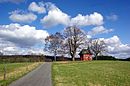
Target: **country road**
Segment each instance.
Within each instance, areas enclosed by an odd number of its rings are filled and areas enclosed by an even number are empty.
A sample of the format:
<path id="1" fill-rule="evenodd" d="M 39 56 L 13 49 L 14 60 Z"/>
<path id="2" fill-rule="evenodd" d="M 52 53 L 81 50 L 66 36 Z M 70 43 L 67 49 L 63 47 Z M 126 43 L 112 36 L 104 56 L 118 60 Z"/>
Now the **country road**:
<path id="1" fill-rule="evenodd" d="M 51 75 L 51 64 L 53 63 L 49 62 L 47 62 L 43 64 L 34 70 L 23 77 L 15 81 L 8 86 L 52 86 Z"/>

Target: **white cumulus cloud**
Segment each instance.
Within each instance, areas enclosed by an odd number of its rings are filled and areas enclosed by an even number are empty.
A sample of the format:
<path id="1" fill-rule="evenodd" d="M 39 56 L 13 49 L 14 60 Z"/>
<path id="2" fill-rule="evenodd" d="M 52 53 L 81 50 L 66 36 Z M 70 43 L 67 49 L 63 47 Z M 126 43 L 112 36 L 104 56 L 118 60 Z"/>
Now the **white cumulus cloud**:
<path id="1" fill-rule="evenodd" d="M 48 15 L 46 15 L 42 20 L 41 18 L 41 23 L 46 27 L 50 27 L 55 26 L 60 24 L 63 25 L 68 25 L 68 24 L 70 20 L 70 16 L 69 16 L 65 13 L 60 10 L 59 8 L 55 7 L 52 8 L 54 9 L 51 8 L 48 13 Z"/>
<path id="2" fill-rule="evenodd" d="M 95 12 L 92 14 L 83 16 L 82 14 L 78 14 L 76 17 L 72 18 L 70 24 L 73 25 L 82 26 L 95 25 L 102 25 L 103 23 L 103 16 L 100 14 L 96 12 Z"/>
<path id="3" fill-rule="evenodd" d="M 108 54 L 112 55 L 118 58 L 126 58 L 130 57 L 130 45 L 128 44 L 123 44 L 118 36 L 114 36 L 106 39 L 103 38 L 102 40 L 104 40 L 107 46 L 108 50 Z"/>
<path id="4" fill-rule="evenodd" d="M 103 17 L 100 13 L 94 12 L 93 14 L 87 15 L 78 14 L 76 17 L 71 17 L 71 16 L 67 14 L 62 11 L 52 3 L 45 3 L 46 8 L 47 7 L 46 9 L 48 10 L 48 14 L 41 19 L 41 23 L 46 27 L 50 27 L 58 25 L 70 26 L 74 25 L 79 26 L 83 27 L 81 26 L 96 25 L 102 25 L 103 23 Z"/>
<path id="5" fill-rule="evenodd" d="M 93 36 L 99 34 L 108 33 L 113 31 L 113 29 L 106 29 L 105 27 L 101 26 L 96 26 L 98 27 L 94 27 L 90 32 L 89 30 L 88 35 Z"/>
<path id="6" fill-rule="evenodd" d="M 16 45 L 20 47 L 30 47 L 36 45 L 38 43 L 43 43 L 45 38 L 49 35 L 47 31 L 43 30 L 38 30 L 34 27 L 33 26 L 25 25 L 21 26 L 20 24 L 12 24 L 8 25 L 0 25 L 0 38 L 5 41 L 8 41 L 15 44 Z"/>
<path id="7" fill-rule="evenodd" d="M 46 11 L 46 10 L 43 5 L 40 5 L 40 3 L 38 4 L 35 2 L 33 2 L 29 5 L 28 10 L 39 13 L 39 14 L 47 12 Z"/>
<path id="8" fill-rule="evenodd" d="M 121 43 L 121 42 L 118 36 L 113 36 L 113 37 L 106 39 L 105 40 L 106 43 L 112 46 L 112 45 L 115 46 L 117 45 L 118 47 Z"/>
<path id="9" fill-rule="evenodd" d="M 38 17 L 34 14 L 32 13 L 21 13 L 21 11 L 16 11 L 18 10 L 14 11 L 13 11 L 9 17 L 13 22 L 18 22 L 27 23 L 31 23 L 31 22 L 36 20 L 37 18 Z"/>

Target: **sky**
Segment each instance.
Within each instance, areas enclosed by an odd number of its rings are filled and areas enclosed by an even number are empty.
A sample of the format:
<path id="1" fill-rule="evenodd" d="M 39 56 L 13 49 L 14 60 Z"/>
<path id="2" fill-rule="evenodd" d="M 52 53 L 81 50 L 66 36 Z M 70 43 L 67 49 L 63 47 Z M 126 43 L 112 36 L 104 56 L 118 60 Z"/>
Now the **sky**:
<path id="1" fill-rule="evenodd" d="M 47 52 L 43 51 L 44 45 L 44 41 L 46 37 L 57 32 L 61 32 L 65 28 L 68 26 L 72 26 L 75 25 L 80 28 L 84 30 L 90 38 L 98 38 L 104 40 L 107 45 L 108 50 L 108 54 L 114 56 L 118 58 L 125 58 L 130 57 L 130 39 L 129 41 L 130 33 L 130 15 L 130 4 L 129 6 L 130 0 L 75 0 L 77 1 L 71 0 L 0 0 L 0 51 L 4 53 L 5 54 L 21 54 L 38 53 L 36 54 L 42 53 L 46 54 Z"/>

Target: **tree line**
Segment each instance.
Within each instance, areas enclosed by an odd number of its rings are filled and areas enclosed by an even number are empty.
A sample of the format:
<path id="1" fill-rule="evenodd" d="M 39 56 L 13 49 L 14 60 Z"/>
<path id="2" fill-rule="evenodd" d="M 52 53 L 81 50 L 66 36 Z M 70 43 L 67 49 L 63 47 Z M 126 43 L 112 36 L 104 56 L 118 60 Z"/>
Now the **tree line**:
<path id="1" fill-rule="evenodd" d="M 9 63 L 22 62 L 41 62 L 45 61 L 46 57 L 45 59 L 45 56 L 41 55 L 0 55 L 0 63 L 6 62 Z"/>

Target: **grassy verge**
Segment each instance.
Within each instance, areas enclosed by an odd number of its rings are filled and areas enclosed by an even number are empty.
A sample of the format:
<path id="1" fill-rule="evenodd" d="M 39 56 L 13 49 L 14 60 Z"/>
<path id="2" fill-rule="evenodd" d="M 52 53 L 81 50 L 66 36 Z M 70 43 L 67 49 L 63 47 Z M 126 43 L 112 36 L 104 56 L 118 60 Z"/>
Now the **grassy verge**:
<path id="1" fill-rule="evenodd" d="M 130 62 L 116 61 L 92 61 L 90 62 L 71 62 L 57 63 L 53 63 L 52 69 L 52 73 L 53 85 L 56 86 L 130 86 Z"/>
<path id="2" fill-rule="evenodd" d="M 23 76 L 34 69 L 39 65 L 42 63 L 37 63 L 39 62 L 35 63 L 12 63 L 0 64 L 0 86 L 6 86 L 12 82 L 13 81 Z M 4 70 L 3 70 L 6 65 L 7 74 L 6 72 L 6 80 L 4 80 Z"/>

